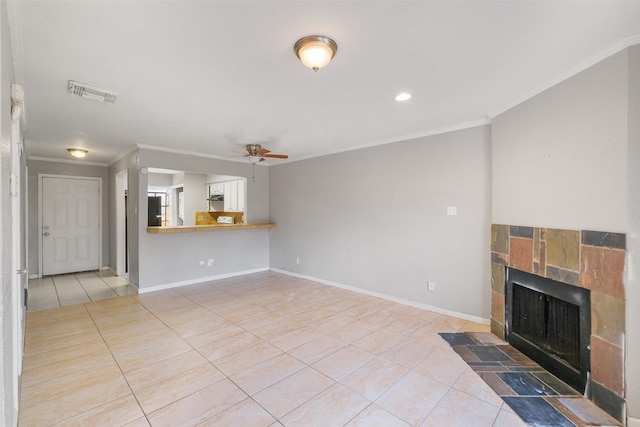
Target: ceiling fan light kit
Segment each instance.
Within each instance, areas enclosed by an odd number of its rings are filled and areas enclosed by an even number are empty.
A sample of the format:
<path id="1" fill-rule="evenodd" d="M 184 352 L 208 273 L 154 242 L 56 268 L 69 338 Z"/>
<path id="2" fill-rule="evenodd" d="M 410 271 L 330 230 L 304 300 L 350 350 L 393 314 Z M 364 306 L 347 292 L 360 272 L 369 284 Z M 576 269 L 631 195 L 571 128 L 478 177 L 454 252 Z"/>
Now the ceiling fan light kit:
<path id="1" fill-rule="evenodd" d="M 303 64 L 307 67 L 317 72 L 321 68 L 325 67 L 335 55 L 337 48 L 336 42 L 326 36 L 314 35 L 301 38 L 294 44 L 294 51 Z"/>

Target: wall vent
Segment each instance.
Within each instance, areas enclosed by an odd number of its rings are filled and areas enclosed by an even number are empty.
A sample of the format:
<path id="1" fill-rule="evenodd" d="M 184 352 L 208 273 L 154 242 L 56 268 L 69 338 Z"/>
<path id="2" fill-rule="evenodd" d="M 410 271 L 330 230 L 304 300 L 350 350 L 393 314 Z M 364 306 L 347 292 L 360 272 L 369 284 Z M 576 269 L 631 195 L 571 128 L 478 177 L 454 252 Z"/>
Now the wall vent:
<path id="1" fill-rule="evenodd" d="M 67 92 L 70 94 L 81 97 L 87 99 L 94 100 L 105 103 L 113 103 L 117 97 L 118 94 L 102 89 L 89 85 L 71 80 L 69 80 Z"/>

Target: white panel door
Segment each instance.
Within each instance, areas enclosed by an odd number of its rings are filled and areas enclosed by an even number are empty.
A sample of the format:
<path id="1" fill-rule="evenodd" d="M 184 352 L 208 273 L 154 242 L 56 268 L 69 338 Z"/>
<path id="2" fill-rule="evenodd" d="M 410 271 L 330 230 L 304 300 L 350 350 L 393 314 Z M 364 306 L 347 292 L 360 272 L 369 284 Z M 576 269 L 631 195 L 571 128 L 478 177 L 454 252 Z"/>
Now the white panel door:
<path id="1" fill-rule="evenodd" d="M 100 184 L 98 180 L 87 179 L 43 177 L 42 188 L 42 257 L 43 275 L 50 275 L 99 269 L 100 233 Z"/>

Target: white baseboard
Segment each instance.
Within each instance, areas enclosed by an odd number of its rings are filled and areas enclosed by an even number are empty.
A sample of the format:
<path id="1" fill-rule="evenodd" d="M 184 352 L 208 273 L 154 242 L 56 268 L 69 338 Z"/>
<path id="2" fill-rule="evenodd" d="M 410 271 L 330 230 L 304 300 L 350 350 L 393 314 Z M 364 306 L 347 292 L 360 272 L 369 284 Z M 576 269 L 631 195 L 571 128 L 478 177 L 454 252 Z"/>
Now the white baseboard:
<path id="1" fill-rule="evenodd" d="M 405 305 L 411 306 L 417 308 L 431 311 L 442 314 L 485 325 L 490 325 L 490 319 L 483 318 L 449 310 L 393 296 L 352 286 L 326 280 L 314 277 L 291 272 L 292 271 L 283 270 L 275 268 L 270 268 L 271 271 L 311 281 L 352 291 L 380 298 Z"/>
<path id="2" fill-rule="evenodd" d="M 140 294 L 169 289 L 179 287 L 202 283 L 239 276 L 261 272 L 269 271 L 268 266 L 259 268 L 223 274 L 195 279 L 164 284 L 141 288 L 138 288 L 138 293 Z"/>
<path id="3" fill-rule="evenodd" d="M 40 274 L 31 274 L 33 275 L 29 275 L 28 278 L 29 280 L 33 279 L 37 279 L 42 278 L 38 275 Z"/>
<path id="4" fill-rule="evenodd" d="M 627 427 L 640 427 L 640 418 L 628 417 L 627 418 Z"/>

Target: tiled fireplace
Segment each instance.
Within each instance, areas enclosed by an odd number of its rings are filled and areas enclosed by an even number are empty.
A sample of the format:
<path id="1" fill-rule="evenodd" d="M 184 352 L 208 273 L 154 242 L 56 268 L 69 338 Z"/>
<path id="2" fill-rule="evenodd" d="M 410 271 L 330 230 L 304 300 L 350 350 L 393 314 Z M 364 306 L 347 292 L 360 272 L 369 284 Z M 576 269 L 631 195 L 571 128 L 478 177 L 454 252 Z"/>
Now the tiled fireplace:
<path id="1" fill-rule="evenodd" d="M 505 266 L 560 282 L 590 290 L 591 302 L 591 378 L 590 385 L 591 399 L 599 406 L 621 421 L 624 416 L 624 398 L 625 394 L 624 365 L 625 306 L 623 277 L 625 261 L 626 235 L 617 233 L 556 229 L 493 224 L 492 229 L 491 258 L 492 264 L 492 285 L 491 324 L 492 332 L 501 338 L 505 338 Z"/>

